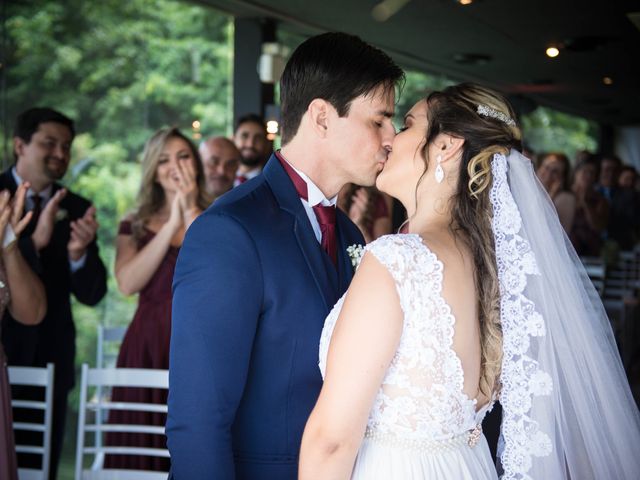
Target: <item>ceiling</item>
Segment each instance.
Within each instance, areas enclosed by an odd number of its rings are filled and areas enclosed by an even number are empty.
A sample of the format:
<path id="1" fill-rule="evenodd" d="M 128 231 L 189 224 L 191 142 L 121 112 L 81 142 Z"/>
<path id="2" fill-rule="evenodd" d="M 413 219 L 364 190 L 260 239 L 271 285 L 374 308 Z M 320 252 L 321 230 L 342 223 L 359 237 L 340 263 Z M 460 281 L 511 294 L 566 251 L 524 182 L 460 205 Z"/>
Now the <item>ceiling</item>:
<path id="1" fill-rule="evenodd" d="M 640 1 L 611 0 L 607 1 L 545 0 L 475 0 L 472 4 L 464 6 L 453 0 L 385 0 L 391 3 L 407 3 L 385 22 L 376 21 L 370 13 L 380 0 L 324 0 L 320 1 L 272 0 L 202 0 L 198 1 L 240 17 L 263 17 L 275 19 L 281 28 L 307 36 L 329 30 L 338 30 L 355 34 L 388 52 L 404 67 L 442 74 L 459 81 L 467 80 L 485 83 L 506 93 L 524 109 L 540 104 L 595 120 L 604 125 L 621 125 L 640 124 Z M 560 46 L 560 55 L 552 59 L 545 56 L 545 48 L 551 44 Z M 603 77 L 610 77 L 612 85 L 604 85 Z"/>

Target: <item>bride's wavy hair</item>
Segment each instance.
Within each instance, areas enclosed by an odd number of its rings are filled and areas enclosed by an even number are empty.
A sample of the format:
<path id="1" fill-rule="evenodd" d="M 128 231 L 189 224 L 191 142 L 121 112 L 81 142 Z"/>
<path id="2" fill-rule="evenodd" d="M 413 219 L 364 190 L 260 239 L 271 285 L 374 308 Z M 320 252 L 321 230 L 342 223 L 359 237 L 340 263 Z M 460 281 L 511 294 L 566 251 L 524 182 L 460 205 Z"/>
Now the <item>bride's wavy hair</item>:
<path id="1" fill-rule="evenodd" d="M 491 160 L 496 152 L 508 155 L 511 148 L 521 149 L 521 132 L 514 121 L 515 113 L 505 98 L 490 89 L 471 83 L 462 83 L 431 94 L 427 98 L 427 117 L 428 123 L 423 157 L 427 166 L 429 162 L 427 146 L 441 133 L 464 139 L 456 192 L 449 203 L 452 215 L 451 228 L 455 235 L 461 237 L 473 254 L 475 269 L 475 282 L 479 297 L 481 336 L 481 357 L 480 391 L 488 397 L 498 391 L 502 357 L 502 331 L 500 323 L 500 297 L 492 223 L 492 207 L 489 196 L 492 179 Z M 490 108 L 491 115 L 477 113 L 480 105 Z"/>

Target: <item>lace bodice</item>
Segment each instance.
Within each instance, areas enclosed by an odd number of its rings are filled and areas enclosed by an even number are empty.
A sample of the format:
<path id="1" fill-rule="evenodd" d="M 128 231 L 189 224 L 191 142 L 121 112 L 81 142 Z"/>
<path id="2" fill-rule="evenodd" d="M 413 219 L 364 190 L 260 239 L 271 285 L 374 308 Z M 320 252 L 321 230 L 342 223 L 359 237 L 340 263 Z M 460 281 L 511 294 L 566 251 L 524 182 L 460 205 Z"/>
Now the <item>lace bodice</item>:
<path id="1" fill-rule="evenodd" d="M 486 410 L 477 415 L 475 401 L 470 399 L 463 391 L 463 372 L 461 362 L 452 348 L 455 318 L 441 294 L 443 281 L 443 265 L 422 241 L 421 237 L 413 234 L 385 235 L 364 248 L 376 257 L 390 272 L 395 282 L 404 316 L 403 330 L 398 348 L 376 397 L 367 425 L 369 430 L 405 438 L 438 440 L 450 438 L 474 428 Z M 324 378 L 329 342 L 344 301 L 344 295 L 334 307 L 327 318 L 321 337 L 319 355 L 321 372 Z"/>

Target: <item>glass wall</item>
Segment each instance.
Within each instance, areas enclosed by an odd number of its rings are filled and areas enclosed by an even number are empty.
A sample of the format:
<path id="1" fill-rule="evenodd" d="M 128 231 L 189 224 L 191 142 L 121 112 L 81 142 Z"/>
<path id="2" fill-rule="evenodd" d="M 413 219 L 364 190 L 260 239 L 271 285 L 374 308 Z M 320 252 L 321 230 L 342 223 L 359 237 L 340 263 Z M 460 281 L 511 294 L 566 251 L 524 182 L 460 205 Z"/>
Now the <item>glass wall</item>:
<path id="1" fill-rule="evenodd" d="M 12 141 L 13 123 L 17 114 L 31 106 L 50 106 L 75 119 L 78 134 L 73 145 L 72 162 L 63 182 L 73 191 L 91 200 L 97 207 L 100 255 L 110 271 L 107 297 L 96 307 L 90 308 L 76 303 L 73 307 L 77 330 L 77 363 L 95 363 L 96 328 L 98 324 L 125 325 L 131 321 L 137 298 L 122 296 L 118 291 L 113 273 L 115 239 L 119 222 L 134 206 L 141 173 L 139 159 L 146 139 L 158 128 L 169 125 L 178 127 L 196 141 L 200 135 L 226 134 L 231 131 L 232 113 L 233 18 L 214 10 L 175 0 L 105 0 L 98 2 L 71 0 L 60 2 L 34 0 L 27 2 L 10 2 L 4 6 L 4 64 L 1 70 L 0 109 L 2 113 L 1 137 L 3 169 L 13 164 Z M 59 479 L 72 478 L 75 427 L 70 423 Z M 71 422 L 76 418 L 77 396 L 71 395 L 69 407 L 74 411 L 67 416 Z"/>

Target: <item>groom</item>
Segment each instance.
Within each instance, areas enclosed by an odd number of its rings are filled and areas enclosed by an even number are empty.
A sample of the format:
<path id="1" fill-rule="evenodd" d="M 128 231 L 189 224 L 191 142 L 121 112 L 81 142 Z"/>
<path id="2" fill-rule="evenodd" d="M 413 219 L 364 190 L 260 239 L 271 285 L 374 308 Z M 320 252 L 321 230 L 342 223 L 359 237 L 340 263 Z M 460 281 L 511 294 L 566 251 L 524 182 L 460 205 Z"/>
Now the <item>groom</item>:
<path id="1" fill-rule="evenodd" d="M 292 55 L 281 78 L 282 149 L 271 157 L 261 175 L 226 194 L 194 222 L 187 233 L 175 270 L 170 365 L 169 411 L 166 430 L 172 462 L 172 478 L 179 480 L 217 479 L 284 480 L 297 478 L 298 453 L 303 429 L 323 383 L 318 368 L 318 344 L 325 317 L 348 286 L 354 272 L 346 247 L 365 243 L 356 226 L 335 207 L 336 197 L 343 184 L 373 185 L 386 160 L 395 132 L 391 120 L 394 110 L 395 88 L 404 78 L 403 72 L 386 54 L 351 35 L 328 32 L 303 42 Z"/>

